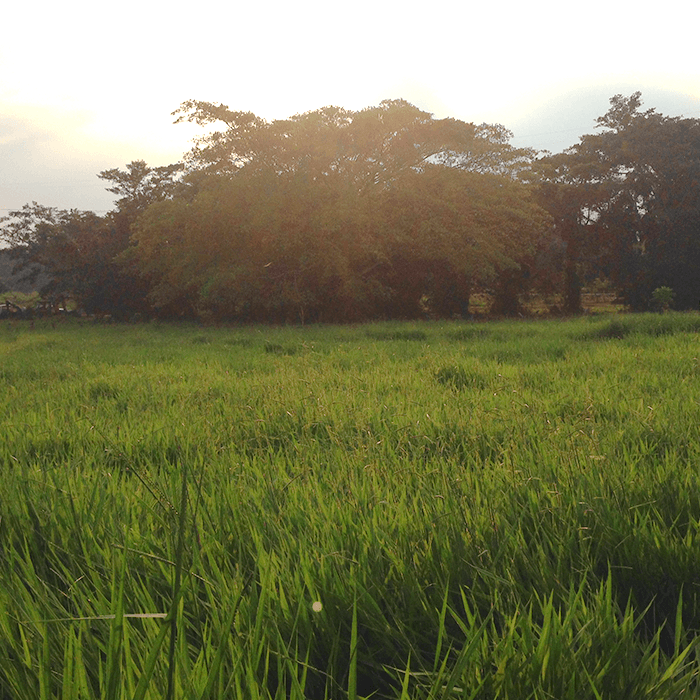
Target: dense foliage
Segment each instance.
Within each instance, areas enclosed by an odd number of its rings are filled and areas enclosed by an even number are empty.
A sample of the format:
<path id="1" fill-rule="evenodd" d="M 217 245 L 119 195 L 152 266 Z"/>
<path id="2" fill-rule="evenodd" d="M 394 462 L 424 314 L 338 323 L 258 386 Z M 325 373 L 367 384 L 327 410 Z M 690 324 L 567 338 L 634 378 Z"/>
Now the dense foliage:
<path id="1" fill-rule="evenodd" d="M 150 299 L 164 313 L 194 313 L 221 319 L 264 320 L 351 320 L 380 317 L 415 317 L 428 311 L 438 316 L 465 313 L 471 288 L 493 282 L 499 270 L 517 268 L 533 253 L 548 224 L 547 215 L 533 202 L 532 188 L 515 179 L 533 154 L 511 148 L 502 129 L 437 119 L 400 100 L 355 113 L 333 107 L 271 123 L 207 103 L 185 103 L 182 116 L 203 124 L 222 124 L 224 129 L 205 136 L 189 155 L 185 187 L 174 197 L 150 208 L 137 224 L 132 255 L 151 284 Z"/>
<path id="2" fill-rule="evenodd" d="M 676 309 L 698 308 L 700 289 L 700 119 L 669 118 L 641 107 L 641 95 L 612 97 L 610 110 L 598 119 L 599 133 L 583 136 L 578 144 L 555 156 L 512 147 L 506 128 L 436 118 L 399 99 L 355 112 L 331 106 L 274 122 L 209 102 L 187 101 L 175 113 L 178 121 L 194 121 L 206 130 L 180 164 L 152 168 L 140 161 L 99 173 L 118 197 L 115 210 L 103 218 L 90 212 L 60 211 L 32 204 L 0 220 L 0 237 L 10 245 L 20 267 L 35 275 L 40 268 L 51 277 L 41 294 L 55 298 L 70 297 L 87 312 L 129 315 L 138 311 L 160 316 L 245 321 L 352 321 L 377 318 L 464 317 L 474 292 L 489 292 L 494 315 L 517 315 L 529 291 L 560 298 L 564 312 L 580 313 L 582 286 L 598 279 L 612 286 L 631 309 L 644 310 L 654 304 L 654 289 L 669 287 Z"/>
<path id="3" fill-rule="evenodd" d="M 115 211 L 104 217 L 88 212 L 59 210 L 33 203 L 3 218 L 0 236 L 9 247 L 11 256 L 16 260 L 15 269 L 24 272 L 28 281 L 43 278 L 38 290 L 44 298 L 58 304 L 71 299 L 89 314 L 108 314 L 118 317 L 146 311 L 148 289 L 135 267 L 122 260 L 121 256 L 131 245 L 132 225 L 150 204 L 167 196 L 174 188 L 179 165 L 151 168 L 142 161 L 134 161 L 123 171 L 116 169 L 102 172 L 100 177 L 113 183 L 110 192 L 120 195 Z"/>
<path id="4" fill-rule="evenodd" d="M 567 245 L 566 262 L 569 308 L 575 311 L 581 282 L 585 274 L 604 275 L 613 282 L 631 308 L 642 311 L 651 307 L 655 288 L 666 286 L 675 290 L 676 308 L 697 309 L 700 300 L 700 119 L 667 118 L 652 109 L 641 112 L 641 94 L 636 93 L 627 99 L 619 95 L 611 99 L 611 110 L 597 120 L 601 133 L 582 137 L 579 144 L 538 164 L 542 175 L 543 204 L 554 216 L 560 237 Z"/>

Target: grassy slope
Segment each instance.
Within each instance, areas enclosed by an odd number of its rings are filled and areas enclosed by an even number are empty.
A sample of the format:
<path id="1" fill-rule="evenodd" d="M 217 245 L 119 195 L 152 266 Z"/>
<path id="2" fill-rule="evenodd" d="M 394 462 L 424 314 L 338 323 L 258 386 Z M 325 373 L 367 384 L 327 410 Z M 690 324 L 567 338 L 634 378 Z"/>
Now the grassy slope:
<path id="1" fill-rule="evenodd" d="M 220 329 L 162 326 L 0 326 L 0 469 L 0 698 L 241 697 L 353 697 L 377 691 L 386 697 L 569 698 L 671 698 L 697 686 L 696 632 L 700 627 L 697 573 L 700 568 L 700 440 L 700 316 L 674 314 L 539 322 L 399 324 L 299 329 Z"/>

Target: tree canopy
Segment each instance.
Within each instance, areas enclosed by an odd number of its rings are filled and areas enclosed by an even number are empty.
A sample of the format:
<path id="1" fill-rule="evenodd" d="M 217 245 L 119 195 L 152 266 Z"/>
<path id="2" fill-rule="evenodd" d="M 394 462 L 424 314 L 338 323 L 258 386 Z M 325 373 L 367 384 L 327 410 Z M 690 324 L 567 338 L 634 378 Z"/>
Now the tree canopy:
<path id="1" fill-rule="evenodd" d="M 499 125 L 476 125 L 453 119 L 438 119 L 403 100 L 385 100 L 377 106 L 354 112 L 338 107 L 328 107 L 269 123 L 249 112 L 233 112 L 225 105 L 186 100 L 174 114 L 177 122 L 188 121 L 204 126 L 219 126 L 198 139 L 185 159 L 190 170 L 231 174 L 243 170 L 271 170 L 277 173 L 306 172 L 309 176 L 332 175 L 346 176 L 361 188 L 389 182 L 405 169 L 419 168 L 430 161 L 448 163 L 464 169 L 486 172 L 516 171 L 535 154 L 529 149 L 515 149 L 508 144 L 511 133 Z"/>
<path id="2" fill-rule="evenodd" d="M 404 101 L 394 100 L 357 112 L 330 107 L 273 123 L 211 103 L 184 102 L 178 116 L 202 124 L 222 124 L 223 128 L 203 136 L 187 157 L 188 170 L 182 195 L 148 208 L 135 229 L 133 255 L 150 282 L 152 302 L 164 311 L 209 314 L 217 318 L 296 320 L 346 320 L 377 317 L 415 317 L 427 311 L 439 315 L 465 313 L 472 288 L 491 282 L 500 270 L 519 268 L 521 259 L 531 255 L 548 219 L 532 198 L 531 188 L 516 178 L 534 154 L 510 147 L 507 132 L 500 127 L 478 126 L 451 119 L 438 120 Z"/>
<path id="3" fill-rule="evenodd" d="M 506 127 L 437 118 L 403 100 L 387 100 L 357 112 L 333 106 L 272 121 L 216 103 L 188 100 L 174 114 L 176 122 L 190 121 L 204 128 L 181 163 L 150 168 L 142 159 L 98 173 L 116 197 L 115 209 L 102 218 L 91 212 L 57 210 L 32 203 L 0 220 L 0 236 L 27 275 L 48 274 L 42 294 L 70 298 L 87 310 L 127 314 L 139 309 L 155 315 L 243 321 L 345 321 L 366 319 L 465 316 L 474 292 L 489 292 L 495 314 L 516 314 L 531 288 L 561 295 L 565 312 L 580 313 L 582 287 L 597 278 L 607 279 L 633 309 L 649 308 L 656 289 L 669 288 L 676 308 L 697 308 L 700 292 L 700 120 L 668 117 L 642 108 L 641 95 L 614 96 L 595 133 L 582 136 L 578 144 L 554 156 L 512 147 Z"/>
<path id="4" fill-rule="evenodd" d="M 649 309 L 654 288 L 668 286 L 677 290 L 677 308 L 696 308 L 700 299 L 700 120 L 663 116 L 652 109 L 641 111 L 641 93 L 635 93 L 628 98 L 618 95 L 611 98 L 609 111 L 597 120 L 601 132 L 581 137 L 580 143 L 561 154 L 547 159 L 543 186 L 550 211 L 560 207 L 555 219 L 572 249 L 569 258 L 611 278 L 630 306 L 635 309 Z"/>

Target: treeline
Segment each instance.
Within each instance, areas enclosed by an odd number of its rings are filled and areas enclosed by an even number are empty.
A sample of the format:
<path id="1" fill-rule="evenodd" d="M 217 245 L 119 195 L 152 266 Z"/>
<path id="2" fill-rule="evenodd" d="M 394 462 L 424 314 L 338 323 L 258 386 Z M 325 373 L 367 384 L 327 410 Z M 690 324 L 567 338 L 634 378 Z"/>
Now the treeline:
<path id="1" fill-rule="evenodd" d="M 51 280 L 42 289 L 43 296 L 72 299 L 87 312 L 127 316 L 137 313 L 173 318 L 202 318 L 215 321 L 336 322 L 383 318 L 450 317 L 468 315 L 471 295 L 487 291 L 493 300 L 492 314 L 518 314 L 529 293 L 560 297 L 564 313 L 581 312 L 581 288 L 596 279 L 605 279 L 634 311 L 649 308 L 655 289 L 672 288 L 677 308 L 697 308 L 700 297 L 700 120 L 666 117 L 653 110 L 642 111 L 640 93 L 628 97 L 614 96 L 609 111 L 598 119 L 598 134 L 583 136 L 578 144 L 556 155 L 511 147 L 509 132 L 502 127 L 435 118 L 401 99 L 356 112 L 331 107 L 273 122 L 211 103 L 188 101 L 175 113 L 178 121 L 193 121 L 207 129 L 181 163 L 151 169 L 142 160 L 98 174 L 117 197 L 115 209 L 106 216 L 29 205 L 1 220 L 0 232 L 20 268 L 45 270 Z"/>

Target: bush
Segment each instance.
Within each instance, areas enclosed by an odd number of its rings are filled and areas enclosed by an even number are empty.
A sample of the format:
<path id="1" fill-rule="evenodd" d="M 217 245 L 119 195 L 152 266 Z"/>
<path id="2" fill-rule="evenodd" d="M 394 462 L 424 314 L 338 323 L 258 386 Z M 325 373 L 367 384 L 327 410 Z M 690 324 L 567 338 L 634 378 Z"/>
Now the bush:
<path id="1" fill-rule="evenodd" d="M 670 287 L 662 286 L 655 289 L 652 293 L 653 306 L 662 311 L 667 311 L 672 306 L 675 296 L 675 292 Z"/>

